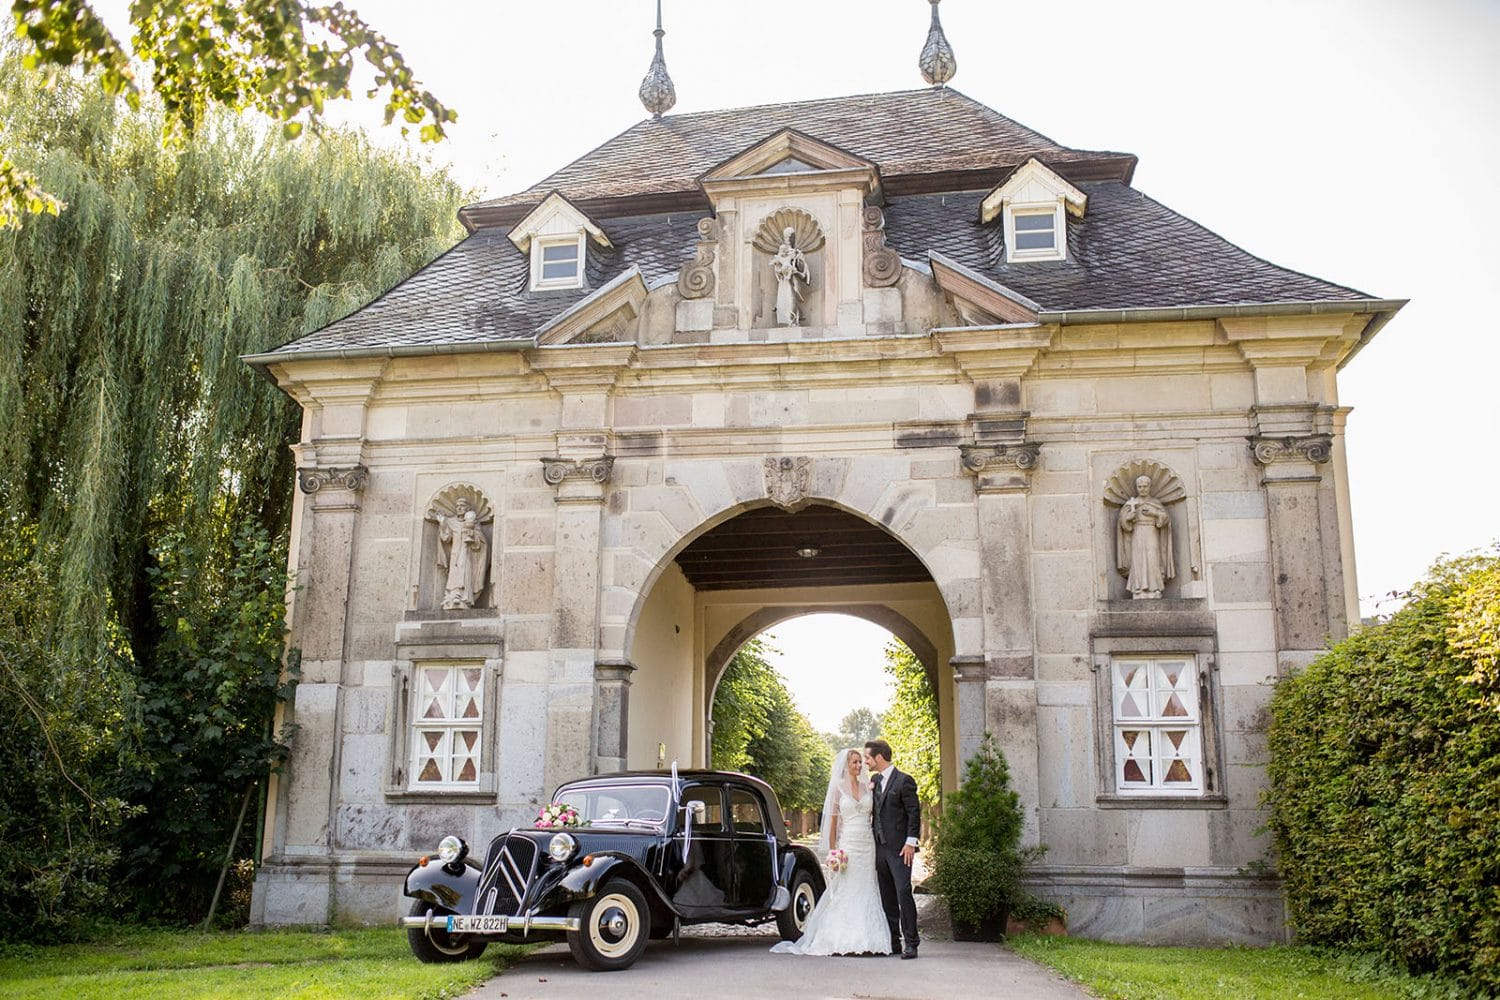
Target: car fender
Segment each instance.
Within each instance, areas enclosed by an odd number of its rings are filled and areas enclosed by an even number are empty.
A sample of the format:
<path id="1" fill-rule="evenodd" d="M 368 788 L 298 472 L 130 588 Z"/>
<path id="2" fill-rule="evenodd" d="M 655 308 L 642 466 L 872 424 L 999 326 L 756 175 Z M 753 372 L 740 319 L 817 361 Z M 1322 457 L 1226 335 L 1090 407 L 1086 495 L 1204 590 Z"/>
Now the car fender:
<path id="1" fill-rule="evenodd" d="M 455 864 L 419 864 L 411 869 L 405 880 L 404 895 L 423 900 L 443 909 L 460 914 L 471 913 L 480 878 L 480 870 L 466 861 Z"/>
<path id="2" fill-rule="evenodd" d="M 664 894 L 656 878 L 644 869 L 635 858 L 623 854 L 592 854 L 588 865 L 579 864 L 573 867 L 547 895 L 546 899 L 538 901 L 539 909 L 563 902 L 569 903 L 595 896 L 605 881 L 612 877 L 622 876 L 630 880 L 666 909 L 680 916 L 670 899 Z"/>
<path id="3" fill-rule="evenodd" d="M 819 860 L 811 850 L 801 845 L 791 845 L 782 853 L 778 885 L 790 888 L 795 869 L 801 867 L 809 873 L 820 895 L 827 889 Z"/>

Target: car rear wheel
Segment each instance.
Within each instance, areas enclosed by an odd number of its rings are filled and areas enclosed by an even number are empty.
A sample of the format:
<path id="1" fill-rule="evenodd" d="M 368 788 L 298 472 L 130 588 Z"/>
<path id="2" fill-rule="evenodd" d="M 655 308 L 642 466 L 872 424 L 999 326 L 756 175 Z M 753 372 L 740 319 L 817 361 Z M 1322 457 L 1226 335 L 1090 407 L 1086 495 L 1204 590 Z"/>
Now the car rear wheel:
<path id="1" fill-rule="evenodd" d="M 415 900 L 409 912 L 411 916 L 425 916 L 430 913 L 434 914 L 433 924 L 430 929 L 408 928 L 408 939 L 410 947 L 417 958 L 426 963 L 449 963 L 476 959 L 484 952 L 487 942 L 482 939 L 474 939 L 466 935 L 451 935 L 446 931 L 444 919 L 448 913 L 423 900 Z"/>
<path id="2" fill-rule="evenodd" d="M 573 957 L 581 966 L 596 971 L 613 971 L 627 968 L 635 963 L 646 947 L 651 931 L 650 911 L 644 896 L 636 886 L 622 879 L 613 879 L 606 882 L 594 897 L 573 904 L 569 915 L 579 920 L 580 930 L 566 934 Z"/>
<path id="3" fill-rule="evenodd" d="M 808 919 L 819 898 L 820 894 L 814 881 L 807 871 L 799 868 L 795 872 L 789 887 L 791 901 L 786 909 L 777 913 L 777 923 L 781 938 L 785 941 L 798 941 L 803 933 Z"/>

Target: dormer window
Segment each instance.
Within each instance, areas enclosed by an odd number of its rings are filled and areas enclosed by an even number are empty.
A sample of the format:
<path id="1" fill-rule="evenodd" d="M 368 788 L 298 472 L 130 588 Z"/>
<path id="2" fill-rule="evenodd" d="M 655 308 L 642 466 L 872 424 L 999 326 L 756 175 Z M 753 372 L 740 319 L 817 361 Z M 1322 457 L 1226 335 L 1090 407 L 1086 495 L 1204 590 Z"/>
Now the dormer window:
<path id="1" fill-rule="evenodd" d="M 581 234 L 577 237 L 537 239 L 533 241 L 532 287 L 537 289 L 560 288 L 576 288 L 582 285 L 583 240 Z"/>
<path id="2" fill-rule="evenodd" d="M 1067 256 L 1067 214 L 1083 217 L 1088 196 L 1035 158 L 1021 166 L 1002 184 L 991 191 L 981 202 L 981 221 L 989 225 L 1002 216 L 1005 262 L 1046 261 L 1064 260 Z"/>
<path id="3" fill-rule="evenodd" d="M 608 248 L 612 245 L 602 229 L 557 192 L 553 192 L 515 226 L 507 235 L 516 248 L 529 257 L 529 289 L 534 290 L 574 289 L 585 287 L 585 248 L 587 240 L 592 240 L 601 247 Z"/>

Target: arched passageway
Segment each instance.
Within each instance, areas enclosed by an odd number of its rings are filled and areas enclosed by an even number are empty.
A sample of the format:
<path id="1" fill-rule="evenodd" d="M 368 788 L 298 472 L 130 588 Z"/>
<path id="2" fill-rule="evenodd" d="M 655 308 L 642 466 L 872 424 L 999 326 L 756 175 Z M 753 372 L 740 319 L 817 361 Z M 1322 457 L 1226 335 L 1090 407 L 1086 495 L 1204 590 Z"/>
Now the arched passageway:
<path id="1" fill-rule="evenodd" d="M 623 766 L 653 767 L 674 759 L 700 766 L 708 764 L 709 716 L 715 689 L 727 663 L 744 643 L 774 624 L 804 615 L 823 612 L 848 614 L 882 626 L 908 645 L 922 662 L 938 701 L 945 788 L 956 787 L 952 674 L 940 668 L 954 655 L 953 626 L 944 595 L 923 560 L 883 525 L 829 503 L 814 502 L 792 511 L 766 506 L 750 507 L 682 538 L 655 573 L 631 623 L 628 663 L 633 667 L 621 695 L 628 700 Z"/>

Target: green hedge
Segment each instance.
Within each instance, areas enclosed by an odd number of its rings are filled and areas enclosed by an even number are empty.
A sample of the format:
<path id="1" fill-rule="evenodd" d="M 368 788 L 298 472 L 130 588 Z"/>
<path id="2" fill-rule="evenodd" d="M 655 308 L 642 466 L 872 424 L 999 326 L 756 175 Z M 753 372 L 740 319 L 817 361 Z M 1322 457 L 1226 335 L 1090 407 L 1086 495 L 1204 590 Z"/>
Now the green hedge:
<path id="1" fill-rule="evenodd" d="M 1495 683 L 1500 617 L 1500 560 L 1494 554 L 1441 564 L 1391 619 L 1357 632 L 1299 673 L 1282 681 L 1274 694 L 1269 735 L 1271 828 L 1280 856 L 1291 922 L 1306 941 L 1377 950 L 1418 971 L 1435 971 L 1455 978 L 1476 995 L 1500 994 L 1500 689 Z"/>

